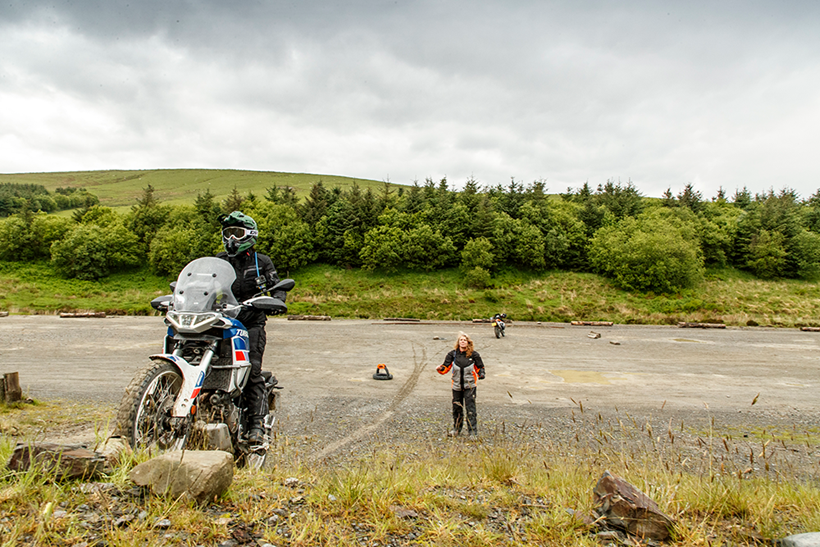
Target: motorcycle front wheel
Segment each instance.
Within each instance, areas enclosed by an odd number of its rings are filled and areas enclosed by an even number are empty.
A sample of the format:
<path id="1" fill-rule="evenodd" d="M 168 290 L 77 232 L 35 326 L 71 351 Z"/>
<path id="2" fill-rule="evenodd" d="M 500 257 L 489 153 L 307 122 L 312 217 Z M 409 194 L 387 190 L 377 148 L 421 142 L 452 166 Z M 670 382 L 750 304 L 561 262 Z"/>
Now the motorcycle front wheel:
<path id="1" fill-rule="evenodd" d="M 496 338 L 500 338 L 502 332 L 500 327 L 496 325 L 494 328 L 495 336 Z"/>
<path id="2" fill-rule="evenodd" d="M 135 449 L 181 449 L 184 443 L 184 437 L 172 426 L 171 411 L 182 386 L 183 380 L 179 370 L 173 365 L 164 361 L 153 361 L 137 374 L 126 389 L 117 414 L 117 431 Z"/>

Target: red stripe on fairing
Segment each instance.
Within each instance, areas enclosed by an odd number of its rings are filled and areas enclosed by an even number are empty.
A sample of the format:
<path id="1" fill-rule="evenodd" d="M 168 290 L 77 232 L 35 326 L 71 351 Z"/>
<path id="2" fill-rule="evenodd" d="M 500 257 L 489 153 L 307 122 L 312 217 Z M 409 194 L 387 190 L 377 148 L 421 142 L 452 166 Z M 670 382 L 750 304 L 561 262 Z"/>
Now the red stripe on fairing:
<path id="1" fill-rule="evenodd" d="M 195 388 L 190 396 L 191 400 L 195 399 L 200 392 L 201 390 L 201 386 L 203 385 L 204 379 L 205 376 L 203 371 L 200 371 L 199 375 L 197 379 L 197 383 Z"/>
<path id="2" fill-rule="evenodd" d="M 248 359 L 246 355 L 246 352 L 242 351 L 235 351 L 235 360 L 238 361 L 247 361 Z"/>

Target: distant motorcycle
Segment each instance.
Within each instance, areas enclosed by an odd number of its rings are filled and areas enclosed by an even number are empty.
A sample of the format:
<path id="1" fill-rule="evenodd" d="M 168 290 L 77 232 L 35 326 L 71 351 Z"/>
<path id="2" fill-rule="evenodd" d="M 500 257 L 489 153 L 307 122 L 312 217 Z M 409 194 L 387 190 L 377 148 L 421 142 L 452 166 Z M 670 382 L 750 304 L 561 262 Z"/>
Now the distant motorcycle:
<path id="1" fill-rule="evenodd" d="M 167 312 L 164 320 L 168 328 L 162 353 L 150 355 L 151 362 L 138 372 L 125 391 L 117 415 L 117 430 L 136 449 L 180 449 L 191 446 L 231 451 L 238 463 L 260 468 L 265 464 L 269 442 L 250 444 L 245 437 L 249 427 L 249 413 L 241 394 L 250 376 L 248 331 L 236 318 L 242 309 L 255 308 L 271 315 L 287 312 L 287 307 L 282 300 L 261 294 L 241 303 L 237 302 L 230 289 L 237 276 L 229 262 L 213 257 L 195 259 L 185 267 L 172 287 L 174 294 L 159 297 L 150 303 L 154 309 Z M 262 371 L 269 410 L 275 410 L 277 382 L 270 372 Z M 284 279 L 269 291 L 289 291 L 296 285 L 292 279 Z M 269 441 L 274 418 L 269 412 L 264 424 L 265 438 Z"/>
<path id="2" fill-rule="evenodd" d="M 495 337 L 498 338 L 505 336 L 505 331 L 506 325 L 504 320 L 507 316 L 503 313 L 499 314 L 497 312 L 492 318 L 492 325 L 494 328 Z"/>

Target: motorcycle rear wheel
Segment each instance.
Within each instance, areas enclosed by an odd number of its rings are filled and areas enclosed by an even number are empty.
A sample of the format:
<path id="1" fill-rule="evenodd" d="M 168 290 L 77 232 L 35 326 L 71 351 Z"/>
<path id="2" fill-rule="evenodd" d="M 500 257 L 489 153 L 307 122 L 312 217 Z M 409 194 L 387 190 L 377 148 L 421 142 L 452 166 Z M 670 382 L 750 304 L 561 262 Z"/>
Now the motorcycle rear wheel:
<path id="1" fill-rule="evenodd" d="M 172 428 L 170 417 L 174 403 L 182 386 L 183 379 L 178 369 L 173 365 L 164 361 L 153 361 L 136 374 L 125 391 L 117 415 L 117 430 L 134 449 L 182 449 L 185 438 Z"/>

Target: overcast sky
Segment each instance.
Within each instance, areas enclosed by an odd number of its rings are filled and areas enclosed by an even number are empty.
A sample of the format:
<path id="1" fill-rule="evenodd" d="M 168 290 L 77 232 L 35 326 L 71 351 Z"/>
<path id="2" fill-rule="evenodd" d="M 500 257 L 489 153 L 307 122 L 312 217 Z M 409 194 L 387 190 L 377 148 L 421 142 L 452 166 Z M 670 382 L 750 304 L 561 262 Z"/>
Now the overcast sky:
<path id="1" fill-rule="evenodd" d="M 0 5 L 0 173 L 109 169 L 226 168 L 332 174 L 405 183 L 445 177 L 458 188 L 471 176 L 484 186 L 543 179 L 552 193 L 589 182 L 594 187 L 608 179 L 633 182 L 645 196 L 658 196 L 669 187 L 677 194 L 687 182 L 711 198 L 721 185 L 730 194 L 746 185 L 753 193 L 789 186 L 808 198 L 820 185 L 820 1 L 692 1 L 602 2 L 526 0 L 334 1 L 114 0 L 3 1 Z"/>

